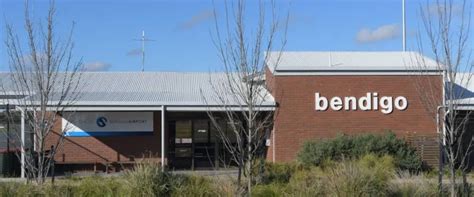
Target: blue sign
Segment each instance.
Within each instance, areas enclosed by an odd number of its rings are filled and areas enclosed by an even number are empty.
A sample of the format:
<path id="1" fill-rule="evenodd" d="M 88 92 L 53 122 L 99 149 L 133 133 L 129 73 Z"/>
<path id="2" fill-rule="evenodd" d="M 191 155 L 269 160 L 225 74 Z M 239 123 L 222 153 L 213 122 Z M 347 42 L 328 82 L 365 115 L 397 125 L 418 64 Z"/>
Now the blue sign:
<path id="1" fill-rule="evenodd" d="M 67 119 L 63 118 L 62 127 L 65 130 L 64 135 L 68 137 L 76 137 L 105 136 L 124 136 L 147 135 L 153 135 L 154 128 L 153 119 L 153 112 L 76 112 Z"/>

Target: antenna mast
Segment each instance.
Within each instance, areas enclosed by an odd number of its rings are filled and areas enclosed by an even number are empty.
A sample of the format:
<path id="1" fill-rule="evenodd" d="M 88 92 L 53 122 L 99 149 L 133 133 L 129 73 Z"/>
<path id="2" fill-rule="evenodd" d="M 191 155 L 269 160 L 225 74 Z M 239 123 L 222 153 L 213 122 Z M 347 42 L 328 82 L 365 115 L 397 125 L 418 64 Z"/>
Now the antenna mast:
<path id="1" fill-rule="evenodd" d="M 142 31 L 142 37 L 139 39 L 133 39 L 136 41 L 140 41 L 142 44 L 141 52 L 142 58 L 142 62 L 141 71 L 144 72 L 145 62 L 145 42 L 151 41 L 155 41 L 156 40 L 149 39 L 145 37 L 145 31 Z"/>
<path id="2" fill-rule="evenodd" d="M 403 41 L 402 45 L 403 51 L 406 51 L 406 24 L 405 7 L 405 0 L 402 0 L 402 43 Z"/>

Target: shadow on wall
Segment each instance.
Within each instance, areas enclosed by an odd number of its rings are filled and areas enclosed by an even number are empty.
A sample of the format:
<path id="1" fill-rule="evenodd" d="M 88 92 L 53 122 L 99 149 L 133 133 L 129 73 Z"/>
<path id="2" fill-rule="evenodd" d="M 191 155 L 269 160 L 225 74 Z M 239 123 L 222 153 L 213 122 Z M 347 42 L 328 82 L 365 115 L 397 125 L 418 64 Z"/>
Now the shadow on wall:
<path id="1" fill-rule="evenodd" d="M 97 162 L 101 163 L 103 162 L 107 163 L 112 162 L 132 162 L 138 159 L 147 158 L 159 159 L 161 151 L 160 143 L 160 136 L 153 133 L 152 135 L 140 136 L 119 136 L 97 137 L 65 137 L 63 143 L 55 157 L 57 162 L 62 163 L 92 163 Z M 61 134 L 54 133 L 57 137 Z"/>

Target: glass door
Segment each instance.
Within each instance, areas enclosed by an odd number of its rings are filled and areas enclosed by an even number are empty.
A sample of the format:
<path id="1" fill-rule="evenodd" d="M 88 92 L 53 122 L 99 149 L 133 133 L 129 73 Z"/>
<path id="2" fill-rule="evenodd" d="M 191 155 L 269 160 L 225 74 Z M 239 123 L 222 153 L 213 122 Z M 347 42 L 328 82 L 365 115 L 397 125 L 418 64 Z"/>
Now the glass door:
<path id="1" fill-rule="evenodd" d="M 186 168 L 188 169 L 192 167 L 192 159 L 193 153 L 192 149 L 193 144 L 192 131 L 192 120 L 181 120 L 179 121 L 174 121 L 170 122 L 169 126 L 170 132 L 170 149 L 171 149 L 170 153 L 171 165 L 175 168 Z"/>
<path id="2" fill-rule="evenodd" d="M 169 155 L 170 167 L 178 169 L 212 168 L 218 165 L 217 160 L 218 150 L 215 136 L 213 136 L 215 131 L 210 130 L 211 125 L 210 121 L 205 119 L 201 120 L 181 120 L 171 121 L 168 123 L 169 133 Z"/>
<path id="3" fill-rule="evenodd" d="M 210 168 L 214 167 L 215 159 L 215 151 L 216 151 L 214 143 L 211 143 L 211 139 L 210 122 L 209 120 L 193 120 L 193 137 L 194 141 L 193 152 L 193 163 L 194 167 L 199 168 Z"/>

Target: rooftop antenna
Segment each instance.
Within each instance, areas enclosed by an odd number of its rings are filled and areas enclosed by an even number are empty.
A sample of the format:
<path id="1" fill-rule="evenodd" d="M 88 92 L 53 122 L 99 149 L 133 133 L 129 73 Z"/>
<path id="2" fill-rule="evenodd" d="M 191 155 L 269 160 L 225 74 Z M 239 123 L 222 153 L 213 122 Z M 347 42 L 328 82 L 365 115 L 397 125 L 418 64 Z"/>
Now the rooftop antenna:
<path id="1" fill-rule="evenodd" d="M 156 40 L 149 39 L 145 37 L 145 31 L 142 31 L 142 37 L 139 39 L 133 39 L 136 41 L 141 41 L 142 45 L 141 53 L 142 55 L 142 64 L 141 71 L 144 72 L 145 60 L 145 42 L 151 41 L 155 41 Z"/>
<path id="2" fill-rule="evenodd" d="M 402 0 L 402 44 L 403 50 L 405 53 L 406 49 L 406 24 L 405 7 L 405 0 Z"/>

